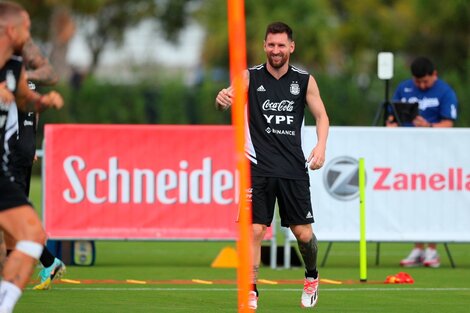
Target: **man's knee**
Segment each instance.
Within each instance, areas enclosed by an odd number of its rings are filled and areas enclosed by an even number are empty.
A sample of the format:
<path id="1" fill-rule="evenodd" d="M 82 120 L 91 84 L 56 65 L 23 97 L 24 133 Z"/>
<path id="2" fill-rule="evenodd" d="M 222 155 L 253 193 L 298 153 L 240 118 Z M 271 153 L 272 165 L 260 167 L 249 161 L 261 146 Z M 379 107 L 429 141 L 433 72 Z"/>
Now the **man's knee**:
<path id="1" fill-rule="evenodd" d="M 32 209 L 32 207 L 24 206 L 16 210 L 11 211 L 16 215 L 11 215 L 10 219 L 13 225 L 10 229 L 9 233 L 13 238 L 17 242 L 21 240 L 33 241 L 38 243 L 44 245 L 46 241 L 46 234 L 44 230 L 41 222 L 36 213 Z"/>
<path id="2" fill-rule="evenodd" d="M 45 245 L 47 238 L 47 236 L 42 226 L 38 226 L 40 227 L 35 227 L 32 231 L 31 237 L 30 241 L 31 240 L 38 243 L 42 245 Z"/>
<path id="3" fill-rule="evenodd" d="M 258 224 L 253 224 L 252 227 L 253 231 L 253 235 L 255 240 L 260 239 L 262 240 L 263 239 L 265 234 L 267 230 L 267 226 L 266 225 Z"/>
<path id="4" fill-rule="evenodd" d="M 313 235 L 313 231 L 311 225 L 296 225 L 291 227 L 291 229 L 295 236 L 297 240 L 297 241 L 304 242 L 304 243 L 308 242 L 312 239 Z"/>
<path id="5" fill-rule="evenodd" d="M 22 231 L 20 236 L 16 240 L 15 250 L 19 251 L 38 260 L 41 256 L 44 245 L 46 241 L 46 234 L 42 226 L 40 225 L 32 225 L 28 227 Z"/>
<path id="6" fill-rule="evenodd" d="M 7 251 L 8 250 L 13 250 L 15 246 L 16 242 L 16 240 L 9 234 L 4 232 L 4 239 Z"/>

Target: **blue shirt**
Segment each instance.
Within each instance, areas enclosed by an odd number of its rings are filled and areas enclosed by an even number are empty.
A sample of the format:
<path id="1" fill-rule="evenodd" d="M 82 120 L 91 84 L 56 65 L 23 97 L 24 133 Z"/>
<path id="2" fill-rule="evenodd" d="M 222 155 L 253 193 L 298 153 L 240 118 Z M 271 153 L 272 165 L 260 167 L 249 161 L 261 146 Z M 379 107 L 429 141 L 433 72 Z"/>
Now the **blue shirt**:
<path id="1" fill-rule="evenodd" d="M 412 79 L 401 82 L 394 93 L 392 101 L 395 102 L 419 103 L 419 114 L 430 123 L 437 123 L 444 119 L 452 120 L 456 120 L 457 116 L 458 103 L 456 95 L 454 91 L 447 83 L 440 79 L 436 80 L 432 87 L 426 90 L 421 90 L 414 84 Z M 412 125 L 404 125 L 407 126 L 414 126 Z"/>

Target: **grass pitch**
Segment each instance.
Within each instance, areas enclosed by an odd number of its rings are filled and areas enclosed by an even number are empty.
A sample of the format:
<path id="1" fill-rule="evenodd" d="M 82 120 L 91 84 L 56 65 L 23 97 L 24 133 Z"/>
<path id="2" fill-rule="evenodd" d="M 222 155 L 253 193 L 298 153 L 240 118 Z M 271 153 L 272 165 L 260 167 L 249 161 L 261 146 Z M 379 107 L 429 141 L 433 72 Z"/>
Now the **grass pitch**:
<path id="1" fill-rule="evenodd" d="M 96 264 L 90 267 L 68 266 L 65 277 L 69 281 L 55 283 L 50 291 L 31 291 L 32 284 L 26 289 L 14 312 L 65 312 L 69 313 L 86 312 L 237 312 L 236 269 L 214 269 L 209 266 L 224 246 L 235 246 L 234 242 L 146 242 L 100 241 L 96 243 Z M 327 282 L 320 282 L 319 302 L 314 310 L 318 312 L 469 312 L 470 304 L 470 244 L 448 244 L 457 267 L 452 268 L 442 245 L 438 246 L 442 261 L 441 269 L 422 268 L 403 269 L 398 266 L 399 260 L 409 252 L 412 244 L 396 243 L 381 243 L 380 265 L 375 265 L 375 244 L 368 243 L 368 281 L 364 283 L 359 282 L 359 243 L 334 243 L 326 265 L 319 268 L 320 277 Z M 269 280 L 259 285 L 260 295 L 258 312 L 302 312 L 299 305 L 303 272 L 302 268 L 284 269 L 271 269 L 266 266 L 260 269 L 260 279 Z M 415 284 L 384 284 L 385 277 L 405 270 L 415 279 Z M 40 180 L 34 179 L 32 197 L 36 207 L 40 207 Z M 323 258 L 327 243 L 321 241 L 319 260 Z M 327 281 L 342 282 L 333 284 Z"/>

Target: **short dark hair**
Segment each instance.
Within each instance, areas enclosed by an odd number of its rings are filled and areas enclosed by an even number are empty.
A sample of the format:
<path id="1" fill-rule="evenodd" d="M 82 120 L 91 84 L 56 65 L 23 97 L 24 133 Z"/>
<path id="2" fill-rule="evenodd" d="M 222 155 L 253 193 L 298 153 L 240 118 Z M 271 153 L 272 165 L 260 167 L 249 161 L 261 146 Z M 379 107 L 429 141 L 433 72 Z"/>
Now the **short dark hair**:
<path id="1" fill-rule="evenodd" d="M 411 72 L 413 76 L 417 78 L 421 78 L 428 75 L 432 75 L 434 73 L 435 69 L 434 65 L 431 60 L 425 57 L 417 57 L 412 63 L 410 69 L 411 67 Z"/>
<path id="2" fill-rule="evenodd" d="M 267 26 L 265 37 L 265 39 L 267 38 L 268 34 L 273 34 L 286 33 L 289 39 L 289 40 L 293 40 L 293 32 L 291 28 L 286 24 L 282 22 L 273 22 Z"/>
<path id="3" fill-rule="evenodd" d="M 24 10 L 24 9 L 20 4 L 8 1 L 0 1 L 0 21 L 4 21 L 10 18 L 15 17 L 13 18 L 20 17 Z"/>

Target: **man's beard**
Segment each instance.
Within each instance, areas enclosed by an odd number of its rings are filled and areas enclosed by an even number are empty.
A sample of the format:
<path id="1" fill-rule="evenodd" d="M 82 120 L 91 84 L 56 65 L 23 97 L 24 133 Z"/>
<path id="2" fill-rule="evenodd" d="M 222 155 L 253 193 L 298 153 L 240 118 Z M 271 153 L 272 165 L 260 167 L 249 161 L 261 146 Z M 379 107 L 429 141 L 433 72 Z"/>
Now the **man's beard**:
<path id="1" fill-rule="evenodd" d="M 271 66 L 272 67 L 278 69 L 284 66 L 288 60 L 288 57 L 285 55 L 281 55 L 281 60 L 277 63 L 274 62 L 273 57 L 275 56 L 271 55 L 269 56 L 268 57 L 268 61 Z"/>

